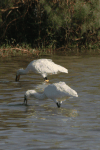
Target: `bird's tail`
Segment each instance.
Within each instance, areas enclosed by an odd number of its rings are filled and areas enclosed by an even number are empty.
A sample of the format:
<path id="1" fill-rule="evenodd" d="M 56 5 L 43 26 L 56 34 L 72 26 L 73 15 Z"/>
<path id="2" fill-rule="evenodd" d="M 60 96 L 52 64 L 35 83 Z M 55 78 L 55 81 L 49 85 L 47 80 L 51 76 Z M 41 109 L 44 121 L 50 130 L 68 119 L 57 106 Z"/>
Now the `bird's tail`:
<path id="1" fill-rule="evenodd" d="M 66 69 L 66 68 L 59 65 L 59 72 L 61 72 L 68 73 L 68 69 Z"/>

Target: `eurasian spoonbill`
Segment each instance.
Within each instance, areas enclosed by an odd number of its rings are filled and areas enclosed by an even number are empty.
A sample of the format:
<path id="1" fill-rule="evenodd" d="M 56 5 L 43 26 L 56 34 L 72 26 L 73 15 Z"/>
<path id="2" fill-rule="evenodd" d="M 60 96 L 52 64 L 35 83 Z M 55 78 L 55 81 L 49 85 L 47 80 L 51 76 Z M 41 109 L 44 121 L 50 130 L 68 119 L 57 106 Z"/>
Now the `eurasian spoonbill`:
<path id="1" fill-rule="evenodd" d="M 57 105 L 59 108 L 61 105 L 62 101 L 63 101 L 70 97 L 78 97 L 78 95 L 76 91 L 71 88 L 67 85 L 66 86 L 65 82 L 60 82 L 56 83 L 50 84 L 48 86 L 44 88 L 44 92 L 43 93 L 39 93 L 34 90 L 29 90 L 25 92 L 24 99 L 24 104 L 25 102 L 27 106 L 27 99 L 30 97 L 35 97 L 37 99 L 48 99 L 48 98 L 53 100 Z"/>
<path id="2" fill-rule="evenodd" d="M 19 81 L 20 77 L 20 75 L 24 75 L 31 71 L 33 71 L 33 72 L 41 74 L 44 79 L 44 80 L 48 82 L 50 80 L 47 80 L 47 75 L 50 74 L 48 75 L 55 74 L 56 74 L 60 72 L 68 73 L 68 70 L 65 68 L 61 66 L 56 64 L 50 59 L 37 59 L 39 60 L 34 60 L 31 62 L 29 64 L 26 68 L 27 69 L 23 69 L 23 68 L 18 70 L 16 74 L 16 79 L 14 80 Z"/>

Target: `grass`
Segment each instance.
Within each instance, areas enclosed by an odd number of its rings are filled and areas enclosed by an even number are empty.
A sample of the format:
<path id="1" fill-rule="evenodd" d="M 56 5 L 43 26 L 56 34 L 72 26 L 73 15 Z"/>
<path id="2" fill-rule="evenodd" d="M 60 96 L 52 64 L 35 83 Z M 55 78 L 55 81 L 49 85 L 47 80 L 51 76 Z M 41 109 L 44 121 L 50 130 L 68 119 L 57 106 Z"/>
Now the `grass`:
<path id="1" fill-rule="evenodd" d="M 45 48 L 43 45 L 42 48 L 38 47 L 40 48 L 33 49 L 30 45 L 26 44 L 21 44 L 21 46 L 18 45 L 18 44 L 15 46 L 6 44 L 5 46 L 5 44 L 0 47 L 0 57 L 11 57 L 18 56 L 27 55 L 37 57 L 41 57 L 43 55 L 55 55 L 53 54 L 60 55 L 82 55 L 86 54 L 86 55 L 90 54 L 88 55 L 93 54 L 100 54 L 100 45 L 99 43 L 95 43 L 94 45 L 89 44 L 86 49 L 85 46 L 81 46 L 81 49 L 78 48 L 78 46 L 72 45 L 71 44 L 68 48 L 67 46 L 65 47 L 58 48 L 58 49 L 49 45 L 49 46 Z"/>
<path id="2" fill-rule="evenodd" d="M 47 48 L 41 47 L 43 48 L 34 49 L 29 45 L 23 44 L 20 46 L 17 44 L 16 46 L 12 46 L 7 44 L 5 46 L 5 44 L 1 46 L 0 49 L 0 57 L 11 57 L 25 55 L 29 55 L 37 57 L 40 57 L 41 55 L 52 54 L 53 53 L 53 49 Z"/>

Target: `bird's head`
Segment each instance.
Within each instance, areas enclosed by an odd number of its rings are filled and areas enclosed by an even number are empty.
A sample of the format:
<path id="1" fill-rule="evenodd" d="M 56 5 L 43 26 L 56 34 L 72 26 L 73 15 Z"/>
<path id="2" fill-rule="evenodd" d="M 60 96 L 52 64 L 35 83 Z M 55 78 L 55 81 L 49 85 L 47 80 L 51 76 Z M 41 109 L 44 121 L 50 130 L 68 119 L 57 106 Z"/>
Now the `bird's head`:
<path id="1" fill-rule="evenodd" d="M 22 69 L 20 69 L 17 71 L 15 81 L 19 81 L 21 72 L 23 71 L 23 67 Z"/>
<path id="2" fill-rule="evenodd" d="M 34 94 L 37 93 L 35 90 L 27 90 L 24 95 L 24 102 L 27 106 L 27 99 L 30 97 L 34 97 Z"/>

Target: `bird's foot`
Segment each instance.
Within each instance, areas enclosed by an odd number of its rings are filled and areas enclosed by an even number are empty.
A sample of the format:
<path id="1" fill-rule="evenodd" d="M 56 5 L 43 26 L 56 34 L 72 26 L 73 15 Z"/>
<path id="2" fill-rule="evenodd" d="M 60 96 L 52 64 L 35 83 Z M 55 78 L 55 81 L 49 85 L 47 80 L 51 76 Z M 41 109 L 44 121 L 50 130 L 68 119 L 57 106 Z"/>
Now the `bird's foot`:
<path id="1" fill-rule="evenodd" d="M 46 76 L 44 79 L 45 82 L 49 82 L 49 81 Z"/>
<path id="2" fill-rule="evenodd" d="M 50 80 L 46 80 L 44 81 L 48 83 L 49 81 Z"/>

